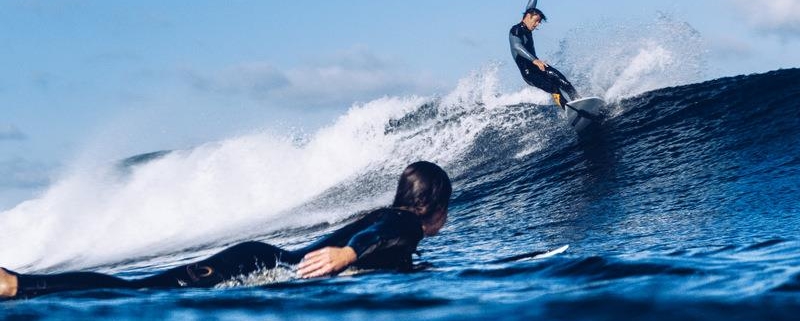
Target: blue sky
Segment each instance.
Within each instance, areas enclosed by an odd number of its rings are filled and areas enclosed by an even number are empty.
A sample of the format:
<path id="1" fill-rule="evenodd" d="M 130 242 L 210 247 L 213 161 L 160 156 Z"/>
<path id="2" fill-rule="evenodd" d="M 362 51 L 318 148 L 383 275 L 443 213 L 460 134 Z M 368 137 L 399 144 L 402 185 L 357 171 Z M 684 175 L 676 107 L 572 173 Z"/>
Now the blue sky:
<path id="1" fill-rule="evenodd" d="M 288 128 L 312 130 L 333 120 L 354 104 L 385 96 L 446 93 L 472 71 L 495 62 L 505 63 L 504 81 L 517 87 L 524 85 L 509 66 L 507 31 L 518 20 L 526 1 L 365 1 L 175 1 L 3 0 L 0 7 L 0 133 L 0 209 L 6 208 L 46 186 L 64 167 L 80 158 L 111 159 L 148 151 L 186 147 L 255 130 L 284 131 Z M 539 5 L 550 19 L 536 35 L 539 56 L 555 53 L 563 35 L 588 23 L 648 21 L 662 14 L 695 27 L 707 44 L 708 79 L 800 66 L 800 0 L 764 0 L 640 1 L 541 0 Z"/>

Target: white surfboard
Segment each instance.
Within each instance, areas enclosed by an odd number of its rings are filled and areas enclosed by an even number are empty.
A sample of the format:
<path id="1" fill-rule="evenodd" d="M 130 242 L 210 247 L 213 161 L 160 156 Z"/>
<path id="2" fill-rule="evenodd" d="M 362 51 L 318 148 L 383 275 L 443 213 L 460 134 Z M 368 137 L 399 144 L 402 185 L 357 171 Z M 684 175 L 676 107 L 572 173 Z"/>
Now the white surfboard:
<path id="1" fill-rule="evenodd" d="M 566 252 L 569 247 L 569 245 L 564 245 L 564 246 L 542 253 L 531 258 L 533 259 L 542 259 Z"/>
<path id="2" fill-rule="evenodd" d="M 566 109 L 565 111 L 567 122 L 573 128 L 580 133 L 593 122 L 599 121 L 600 117 L 600 108 L 605 105 L 605 101 L 598 97 L 586 97 L 566 103 Z"/>
<path id="3" fill-rule="evenodd" d="M 538 251 L 521 254 L 501 259 L 495 260 L 491 262 L 496 264 L 501 263 L 506 263 L 527 260 L 548 258 L 564 252 L 569 248 L 569 245 L 564 245 L 557 248 L 544 251 Z"/>

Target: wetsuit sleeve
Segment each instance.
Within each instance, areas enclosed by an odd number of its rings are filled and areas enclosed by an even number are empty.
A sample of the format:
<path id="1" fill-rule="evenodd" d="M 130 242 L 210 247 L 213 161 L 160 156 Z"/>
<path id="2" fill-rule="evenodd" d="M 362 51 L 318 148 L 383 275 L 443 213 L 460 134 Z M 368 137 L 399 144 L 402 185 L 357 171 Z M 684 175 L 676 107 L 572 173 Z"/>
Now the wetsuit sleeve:
<path id="1" fill-rule="evenodd" d="M 522 39 L 517 35 L 516 36 L 513 29 L 509 35 L 509 40 L 512 52 L 516 55 L 521 56 L 526 59 L 532 62 L 537 59 L 535 53 L 536 52 L 532 53 L 525 49 Z"/>
<path id="2" fill-rule="evenodd" d="M 362 231 L 354 235 L 350 240 L 347 245 L 355 250 L 358 260 L 363 257 L 378 250 L 419 241 L 422 237 L 422 229 L 418 219 L 414 217 L 413 219 L 392 213 L 386 215 Z"/>

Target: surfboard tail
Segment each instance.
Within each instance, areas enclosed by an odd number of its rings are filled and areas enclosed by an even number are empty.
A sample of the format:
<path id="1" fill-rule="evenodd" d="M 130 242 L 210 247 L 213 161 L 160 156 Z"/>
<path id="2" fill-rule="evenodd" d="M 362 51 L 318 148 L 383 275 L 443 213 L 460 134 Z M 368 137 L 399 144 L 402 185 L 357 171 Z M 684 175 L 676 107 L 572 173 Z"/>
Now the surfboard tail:
<path id="1" fill-rule="evenodd" d="M 594 123 L 599 123 L 602 119 L 600 109 L 605 105 L 605 101 L 598 97 L 587 97 L 584 98 L 573 100 L 565 104 L 566 108 L 565 114 L 566 116 L 567 124 L 574 128 L 579 133 L 591 124 Z"/>

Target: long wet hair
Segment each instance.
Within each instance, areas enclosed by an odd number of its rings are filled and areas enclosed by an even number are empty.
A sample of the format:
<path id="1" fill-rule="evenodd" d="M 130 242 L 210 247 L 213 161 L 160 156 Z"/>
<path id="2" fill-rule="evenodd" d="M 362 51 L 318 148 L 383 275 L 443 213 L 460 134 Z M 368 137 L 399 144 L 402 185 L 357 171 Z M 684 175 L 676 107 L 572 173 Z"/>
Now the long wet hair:
<path id="1" fill-rule="evenodd" d="M 442 209 L 447 209 L 452 191 L 451 181 L 446 172 L 436 164 L 425 161 L 421 161 L 410 164 L 403 172 L 399 180 L 396 194 L 392 207 L 404 207 L 416 212 L 424 222 L 432 218 L 433 214 Z"/>

